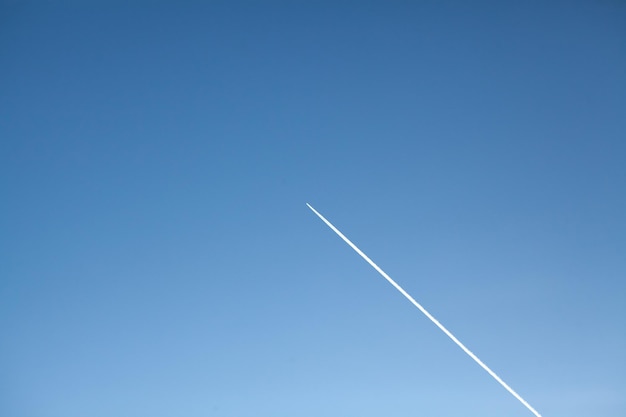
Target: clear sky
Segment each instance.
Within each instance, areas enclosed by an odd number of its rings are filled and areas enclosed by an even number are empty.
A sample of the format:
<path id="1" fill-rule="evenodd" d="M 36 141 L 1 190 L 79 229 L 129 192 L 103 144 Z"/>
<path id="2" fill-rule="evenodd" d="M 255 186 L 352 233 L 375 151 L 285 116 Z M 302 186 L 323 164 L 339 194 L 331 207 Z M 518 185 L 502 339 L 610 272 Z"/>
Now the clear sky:
<path id="1" fill-rule="evenodd" d="M 414 417 L 523 417 L 532 415 L 338 238 L 304 205 L 307 201 L 326 216 L 545 417 L 624 417 L 626 408 L 626 7 L 622 1 L 575 2 L 239 2 L 175 5 L 116 2 L 2 2 L 0 14 L 0 415 L 16 417 L 246 417 Z"/>

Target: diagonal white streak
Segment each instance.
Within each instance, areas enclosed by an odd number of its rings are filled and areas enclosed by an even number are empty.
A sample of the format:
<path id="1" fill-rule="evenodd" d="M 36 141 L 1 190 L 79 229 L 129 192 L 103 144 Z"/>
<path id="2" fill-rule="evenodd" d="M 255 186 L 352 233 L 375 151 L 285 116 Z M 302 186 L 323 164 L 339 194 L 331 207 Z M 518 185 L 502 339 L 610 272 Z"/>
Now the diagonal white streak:
<path id="1" fill-rule="evenodd" d="M 310 205 L 306 203 L 309 208 L 329 227 L 367 262 L 381 275 L 403 295 L 455 343 L 480 366 L 511 394 L 517 399 L 529 410 L 537 417 L 542 417 L 535 409 L 518 394 L 461 342 L 434 317 L 408 293 L 401 287 L 377 265 L 323 216 Z"/>

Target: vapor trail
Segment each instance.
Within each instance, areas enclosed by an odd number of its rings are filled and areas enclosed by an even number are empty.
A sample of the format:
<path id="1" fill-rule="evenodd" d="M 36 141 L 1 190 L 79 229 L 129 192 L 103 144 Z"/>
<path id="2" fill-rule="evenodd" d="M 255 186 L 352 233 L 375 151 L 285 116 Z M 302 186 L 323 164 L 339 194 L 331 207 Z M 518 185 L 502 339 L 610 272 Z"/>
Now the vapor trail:
<path id="1" fill-rule="evenodd" d="M 323 216 L 310 205 L 306 203 L 309 208 L 329 227 L 390 283 L 441 330 L 456 344 L 480 366 L 511 394 L 517 399 L 529 410 L 537 417 L 542 417 L 538 412 L 486 365 L 472 352 L 463 344 L 422 306 L 390 277 L 377 265 L 354 244 Z"/>

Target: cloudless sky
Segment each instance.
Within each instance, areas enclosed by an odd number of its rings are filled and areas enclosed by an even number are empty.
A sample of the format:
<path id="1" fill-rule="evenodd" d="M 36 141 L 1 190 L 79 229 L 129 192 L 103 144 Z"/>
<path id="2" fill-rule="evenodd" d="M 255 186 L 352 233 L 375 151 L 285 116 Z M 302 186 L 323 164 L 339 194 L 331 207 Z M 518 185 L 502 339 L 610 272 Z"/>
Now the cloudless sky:
<path id="1" fill-rule="evenodd" d="M 294 1 L 188 3 L 110 2 L 3 2 L 0 11 L 0 415 L 16 417 L 170 417 L 349 417 L 524 417 L 532 414 L 492 379 L 308 210 L 306 201 L 324 214 L 545 417 L 626 416 L 626 6 L 620 1 L 558 2 L 316 2 Z"/>

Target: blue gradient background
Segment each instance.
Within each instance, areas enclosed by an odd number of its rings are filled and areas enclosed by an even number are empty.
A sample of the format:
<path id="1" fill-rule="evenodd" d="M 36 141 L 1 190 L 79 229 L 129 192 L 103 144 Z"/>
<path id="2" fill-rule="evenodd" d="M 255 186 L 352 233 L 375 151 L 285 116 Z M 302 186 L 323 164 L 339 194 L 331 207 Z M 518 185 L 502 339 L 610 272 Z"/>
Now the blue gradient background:
<path id="1" fill-rule="evenodd" d="M 299 417 L 339 416 L 520 417 L 532 415 L 452 343 L 306 208 L 305 201 L 316 207 L 546 417 L 624 417 L 626 406 L 626 5 L 616 1 L 554 2 L 265 2 L 168 5 L 110 2 L 50 4 L 4 1 L 0 7 L 0 331 L 0 415 L 17 417 L 140 416 Z"/>

